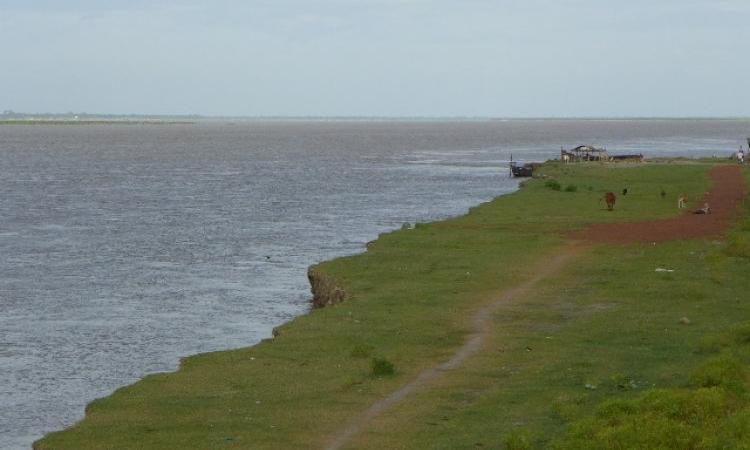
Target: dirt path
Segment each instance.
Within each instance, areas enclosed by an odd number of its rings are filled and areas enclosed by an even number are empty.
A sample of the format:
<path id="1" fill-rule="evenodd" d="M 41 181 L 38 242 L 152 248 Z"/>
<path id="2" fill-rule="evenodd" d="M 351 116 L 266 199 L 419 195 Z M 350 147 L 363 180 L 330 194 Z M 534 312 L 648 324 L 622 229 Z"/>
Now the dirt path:
<path id="1" fill-rule="evenodd" d="M 506 303 L 525 296 L 541 281 L 556 274 L 565 268 L 569 262 L 588 248 L 593 243 L 614 243 L 659 242 L 670 240 L 717 236 L 725 231 L 737 214 L 737 208 L 745 193 L 745 185 L 741 170 L 736 166 L 717 166 L 710 171 L 711 189 L 700 203 L 709 202 L 712 211 L 711 215 L 696 215 L 689 212 L 674 218 L 661 220 L 630 223 L 597 224 L 571 236 L 578 241 L 573 241 L 556 250 L 553 256 L 544 259 L 532 270 L 533 276 L 518 286 L 504 291 L 492 302 L 472 315 L 472 332 L 467 337 L 465 342 L 448 361 L 421 372 L 417 377 L 386 397 L 378 401 L 352 420 L 330 440 L 326 447 L 330 450 L 337 450 L 344 446 L 375 418 L 382 414 L 412 393 L 425 387 L 433 379 L 445 372 L 459 367 L 461 363 L 481 349 L 483 342 L 490 332 L 489 325 L 494 312 Z"/>
<path id="2" fill-rule="evenodd" d="M 523 297 L 542 280 L 555 274 L 564 268 L 568 262 L 582 252 L 588 246 L 577 243 L 571 243 L 559 249 L 552 258 L 547 258 L 535 268 L 533 277 L 518 286 L 505 291 L 490 304 L 477 311 L 472 318 L 472 333 L 468 335 L 465 342 L 453 355 L 449 360 L 437 366 L 428 369 L 420 373 L 416 378 L 386 397 L 376 402 L 365 411 L 354 419 L 330 441 L 326 448 L 330 450 L 338 449 L 345 445 L 373 419 L 387 410 L 415 391 L 424 387 L 430 381 L 444 372 L 457 368 L 465 360 L 479 351 L 484 340 L 490 332 L 489 324 L 493 314 L 504 304 L 515 299 Z"/>

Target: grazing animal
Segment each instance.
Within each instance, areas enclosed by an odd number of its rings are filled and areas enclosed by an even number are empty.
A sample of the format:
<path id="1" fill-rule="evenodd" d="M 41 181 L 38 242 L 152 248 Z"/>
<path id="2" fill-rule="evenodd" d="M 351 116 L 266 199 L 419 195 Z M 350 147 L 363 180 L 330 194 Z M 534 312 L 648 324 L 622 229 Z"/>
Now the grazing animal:
<path id="1" fill-rule="evenodd" d="M 616 197 L 614 193 L 612 192 L 607 192 L 604 197 L 605 200 L 607 205 L 607 210 L 612 211 L 613 210 L 616 202 Z"/>
<path id="2" fill-rule="evenodd" d="M 680 194 L 680 195 L 678 198 L 678 208 L 681 209 L 686 207 L 687 196 L 684 194 Z"/>
<path id="3" fill-rule="evenodd" d="M 711 214 L 711 210 L 708 203 L 706 201 L 703 208 L 700 208 L 694 211 L 694 214 Z"/>
<path id="4" fill-rule="evenodd" d="M 570 156 L 566 154 L 563 154 L 562 156 L 562 160 L 564 164 L 568 164 L 570 161 Z"/>

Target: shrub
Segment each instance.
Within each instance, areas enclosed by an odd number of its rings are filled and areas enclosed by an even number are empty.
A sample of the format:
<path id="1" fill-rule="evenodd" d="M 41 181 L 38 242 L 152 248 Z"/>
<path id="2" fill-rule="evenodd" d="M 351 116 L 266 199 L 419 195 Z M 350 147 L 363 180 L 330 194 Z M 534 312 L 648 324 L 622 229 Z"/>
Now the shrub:
<path id="1" fill-rule="evenodd" d="M 561 190 L 561 186 L 559 182 L 555 180 L 551 179 L 545 182 L 545 187 L 552 190 L 559 191 Z"/>
<path id="2" fill-rule="evenodd" d="M 570 184 L 565 189 L 566 192 L 577 192 L 578 188 L 576 185 Z"/>
<path id="3" fill-rule="evenodd" d="M 393 363 L 384 358 L 373 358 L 371 363 L 372 373 L 373 376 L 382 376 L 393 375 L 395 371 Z"/>

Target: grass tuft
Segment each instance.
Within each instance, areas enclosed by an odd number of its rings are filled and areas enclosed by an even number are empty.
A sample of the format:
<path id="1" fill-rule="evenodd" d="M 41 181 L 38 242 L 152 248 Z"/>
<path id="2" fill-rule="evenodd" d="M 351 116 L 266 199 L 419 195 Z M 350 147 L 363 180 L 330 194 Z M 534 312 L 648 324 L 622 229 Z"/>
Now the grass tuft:
<path id="1" fill-rule="evenodd" d="M 736 234 L 728 238 L 724 250 L 725 254 L 733 257 L 750 258 L 750 235 L 744 234 Z"/>
<path id="2" fill-rule="evenodd" d="M 374 349 L 371 345 L 361 344 L 356 346 L 350 351 L 350 356 L 354 358 L 365 358 L 370 357 Z"/>
<path id="3" fill-rule="evenodd" d="M 508 435 L 505 439 L 504 443 L 507 450 L 529 450 L 533 448 L 531 435 L 528 430 L 523 429 L 519 430 L 515 430 Z"/>
<path id="4" fill-rule="evenodd" d="M 560 191 L 561 189 L 561 184 L 557 181 L 553 179 L 550 179 L 545 182 L 544 186 L 549 189 L 556 191 Z"/>
<path id="5" fill-rule="evenodd" d="M 387 376 L 395 374 L 395 369 L 393 363 L 388 360 L 384 358 L 373 358 L 371 362 L 371 372 L 373 376 Z"/>
<path id="6" fill-rule="evenodd" d="M 703 388 L 720 387 L 733 390 L 744 390 L 744 377 L 745 377 L 743 365 L 734 356 L 723 354 L 707 361 L 692 373 L 690 377 L 690 384 L 695 387 Z"/>

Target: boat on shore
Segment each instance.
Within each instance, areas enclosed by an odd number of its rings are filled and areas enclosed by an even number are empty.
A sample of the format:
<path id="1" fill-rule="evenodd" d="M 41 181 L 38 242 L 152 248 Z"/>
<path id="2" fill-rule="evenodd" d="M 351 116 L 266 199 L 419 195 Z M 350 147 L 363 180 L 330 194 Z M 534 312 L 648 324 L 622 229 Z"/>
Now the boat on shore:
<path id="1" fill-rule="evenodd" d="M 532 177 L 534 170 L 543 164 L 534 162 L 530 163 L 524 163 L 522 164 L 517 162 L 511 161 L 510 166 L 511 175 L 514 177 Z"/>

